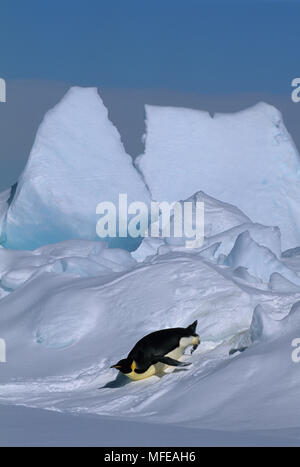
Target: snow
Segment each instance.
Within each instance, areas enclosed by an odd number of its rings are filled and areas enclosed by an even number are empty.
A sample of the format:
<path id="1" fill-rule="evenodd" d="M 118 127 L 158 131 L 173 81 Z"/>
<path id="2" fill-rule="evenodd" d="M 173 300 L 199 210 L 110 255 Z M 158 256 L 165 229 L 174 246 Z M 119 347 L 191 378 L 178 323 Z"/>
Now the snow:
<path id="1" fill-rule="evenodd" d="M 96 242 L 81 240 L 69 240 L 62 243 L 45 246 L 33 251 L 23 251 L 4 249 L 0 249 L 0 276 L 2 288 L 14 290 L 33 277 L 49 272 L 55 273 L 68 274 L 79 277 L 104 276 L 129 270 L 135 266 L 136 262 L 128 251 L 117 249 L 108 249 L 106 242 Z"/>
<path id="2" fill-rule="evenodd" d="M 225 264 L 234 268 L 242 266 L 246 267 L 250 274 L 268 282 L 271 275 L 275 272 L 279 273 L 294 283 L 300 285 L 300 277 L 296 272 L 292 271 L 280 261 L 272 251 L 268 248 L 255 242 L 251 237 L 249 231 L 245 231 L 239 235 L 230 253 L 226 259 Z"/>
<path id="3" fill-rule="evenodd" d="M 165 195 L 167 199 L 191 203 L 195 212 L 196 202 L 205 202 L 205 240 L 201 247 L 185 248 L 185 238 L 145 238 L 138 249 L 132 253 L 122 248 L 118 239 L 113 246 L 95 239 L 95 206 L 102 200 L 115 200 L 121 191 L 140 201 L 149 202 L 146 186 L 125 153 L 116 130 L 107 118 L 107 112 L 95 90 L 74 88 L 46 117 L 40 129 L 29 162 L 14 194 L 10 189 L 0 197 L 0 219 L 5 249 L 0 246 L 0 338 L 6 341 L 6 362 L 0 366 L 0 445 L 73 446 L 189 446 L 202 445 L 295 446 L 300 444 L 299 403 L 300 367 L 292 357 L 296 340 L 300 335 L 300 254 L 296 241 L 298 189 L 296 185 L 297 169 L 296 153 L 277 112 L 269 106 L 261 105 L 237 114 L 211 117 L 207 114 L 189 110 L 148 108 L 148 130 L 146 154 L 140 158 L 140 165 L 154 197 Z M 111 368 L 112 364 L 126 356 L 138 340 L 150 332 L 165 328 L 189 325 L 197 319 L 201 343 L 196 352 L 183 357 L 190 366 L 134 383 Z M 229 167 L 218 167 L 212 179 L 217 147 L 223 147 Z M 160 165 L 147 165 L 149 150 L 155 157 L 161 149 Z M 258 186 L 268 169 L 270 191 Z M 189 155 L 191 164 L 177 165 L 183 152 Z M 203 174 L 192 164 L 203 163 Z M 147 171 L 156 167 L 155 180 Z M 283 194 L 290 209 L 283 209 Z M 228 176 L 236 169 L 237 180 Z M 169 181 L 169 175 L 178 181 L 178 185 Z M 281 213 L 283 222 L 274 222 Z M 168 159 L 172 148 L 176 157 Z M 238 165 L 242 153 L 245 163 Z M 270 204 L 273 195 L 276 208 Z"/>
<path id="4" fill-rule="evenodd" d="M 4 192 L 0 193 L 0 245 L 5 239 L 3 235 L 3 226 L 8 208 L 9 206 L 8 202 L 10 198 L 11 193 L 11 189 L 9 189 Z"/>
<path id="5" fill-rule="evenodd" d="M 71 424 L 70 415 L 77 414 L 83 426 L 98 426 L 101 431 L 107 419 L 110 426 L 125 423 L 140 430 L 139 439 L 142 445 L 147 433 L 173 433 L 173 444 L 181 445 L 181 435 L 191 433 L 194 444 L 202 444 L 194 440 L 203 435 L 208 445 L 221 444 L 220 435 L 227 445 L 275 444 L 293 445 L 299 443 L 300 435 L 298 401 L 299 373 L 291 357 L 292 351 L 291 342 L 300 332 L 299 304 L 300 294 L 298 289 L 277 290 L 279 262 L 284 273 L 297 274 L 295 262 L 292 269 L 266 247 L 259 244 L 246 231 L 236 238 L 233 249 L 238 251 L 238 263 L 222 264 L 197 249 L 189 251 L 168 244 L 168 253 L 154 255 L 145 262 L 136 263 L 128 252 L 107 249 L 104 243 L 79 240 L 50 245 L 34 251 L 21 252 L 2 249 L 2 278 L 12 271 L 16 274 L 33 265 L 39 269 L 73 258 L 105 264 L 107 260 L 119 266 L 98 275 L 90 265 L 90 275 L 73 273 L 63 268 L 44 271 L 24 279 L 0 301 L 0 321 L 1 337 L 7 341 L 7 365 L 1 365 L 0 386 L 0 403 L 62 412 L 62 426 Z M 110 366 L 128 353 L 137 340 L 151 331 L 168 327 L 185 326 L 198 319 L 201 344 L 197 352 L 184 358 L 192 362 L 192 366 L 158 378 L 128 384 L 126 377 L 118 376 Z M 217 232 L 221 230 L 224 218 L 217 216 L 213 225 Z M 245 346 L 250 348 L 231 357 L 229 351 Z M 265 262 L 268 273 L 262 280 L 258 277 Z M 80 433 L 77 444 L 88 444 L 86 437 Z M 91 444 L 109 444 L 91 437 Z M 272 269 L 273 289 L 267 278 Z M 96 419 L 87 419 L 86 415 L 94 415 Z M 37 410 L 37 416 L 48 418 Z M 245 219 L 240 215 L 241 227 Z M 269 227 L 265 232 L 275 232 Z"/>
<path id="6" fill-rule="evenodd" d="M 146 106 L 146 143 L 145 154 L 138 159 L 138 166 L 155 200 L 171 202 L 186 199 L 201 190 L 216 198 L 239 207 L 252 221 L 269 226 L 280 226 L 283 249 L 299 246 L 300 217 L 299 212 L 300 188 L 299 178 L 300 172 L 299 156 L 291 137 L 284 125 L 280 112 L 269 104 L 259 103 L 253 107 L 233 114 L 215 114 L 213 117 L 206 112 L 180 108 Z"/>
<path id="7" fill-rule="evenodd" d="M 199 202 L 204 202 L 204 215 L 205 219 L 204 232 L 205 237 L 203 245 L 199 251 L 203 254 L 204 250 L 210 257 L 217 257 L 221 263 L 221 257 L 228 255 L 233 248 L 239 235 L 246 231 L 250 232 L 252 238 L 261 245 L 266 247 L 272 251 L 277 258 L 281 257 L 281 234 L 278 227 L 269 227 L 254 223 L 237 208 L 234 206 L 220 201 L 209 196 L 202 192 L 198 192 L 186 200 L 179 202 L 182 206 L 185 202 L 192 203 L 193 209 L 193 222 L 195 218 L 195 204 Z M 144 238 L 138 249 L 131 254 L 139 262 L 143 261 L 147 258 L 156 254 L 163 254 L 171 249 L 182 250 L 186 251 L 186 237 L 176 238 L 172 235 L 174 231 L 174 216 L 171 216 L 171 237 L 167 238 L 163 238 L 162 233 L 162 228 L 160 228 L 160 238 L 151 237 L 151 236 Z M 151 225 L 148 230 L 151 232 Z"/>
<path id="8" fill-rule="evenodd" d="M 149 204 L 149 195 L 141 177 L 135 169 L 130 156 L 126 154 L 117 130 L 109 120 L 107 111 L 95 88 L 71 88 L 59 104 L 47 113 L 39 129 L 26 167 L 20 179 L 15 197 L 8 211 L 5 230 L 7 238 L 6 247 L 17 249 L 35 249 L 43 245 L 60 241 L 79 238 L 90 240 L 97 240 L 96 225 L 99 218 L 96 214 L 96 207 L 101 202 L 113 202 L 117 206 L 119 194 L 127 193 L 129 203 L 136 200 Z M 111 245 L 135 248 L 127 240 L 111 239 Z"/>
<path id="9" fill-rule="evenodd" d="M 281 430 L 278 434 L 277 430 L 257 432 L 241 432 L 199 429 L 170 425 L 159 425 L 151 423 L 105 417 L 79 416 L 29 408 L 10 406 L 0 406 L 1 423 L 0 430 L 0 446 L 4 447 L 62 447 L 66 446 L 77 447 L 93 447 L 101 446 L 112 447 L 167 447 L 177 447 L 180 439 L 180 447 L 209 446 L 285 446 L 299 446 L 299 433 L 295 430 Z M 113 449 L 109 449 L 106 453 L 111 454 Z"/>

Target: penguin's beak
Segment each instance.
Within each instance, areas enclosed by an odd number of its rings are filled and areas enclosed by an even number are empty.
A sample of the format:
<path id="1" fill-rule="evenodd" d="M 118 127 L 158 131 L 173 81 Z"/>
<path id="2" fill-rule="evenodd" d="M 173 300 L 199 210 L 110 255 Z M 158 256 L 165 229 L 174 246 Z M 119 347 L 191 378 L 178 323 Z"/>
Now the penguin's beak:
<path id="1" fill-rule="evenodd" d="M 114 365 L 109 368 L 120 369 L 121 367 L 121 366 L 117 364 Z"/>

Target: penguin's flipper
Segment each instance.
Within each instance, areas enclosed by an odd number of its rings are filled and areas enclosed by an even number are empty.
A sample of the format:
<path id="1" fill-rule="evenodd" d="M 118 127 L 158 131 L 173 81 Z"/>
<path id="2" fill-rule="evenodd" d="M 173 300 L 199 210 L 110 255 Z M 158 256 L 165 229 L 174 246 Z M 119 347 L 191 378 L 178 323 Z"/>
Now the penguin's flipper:
<path id="1" fill-rule="evenodd" d="M 164 364 L 171 366 L 176 366 L 174 367 L 182 366 L 180 367 L 188 366 L 192 363 L 189 363 L 178 361 L 169 357 L 165 356 L 161 357 L 157 357 L 157 361 Z"/>

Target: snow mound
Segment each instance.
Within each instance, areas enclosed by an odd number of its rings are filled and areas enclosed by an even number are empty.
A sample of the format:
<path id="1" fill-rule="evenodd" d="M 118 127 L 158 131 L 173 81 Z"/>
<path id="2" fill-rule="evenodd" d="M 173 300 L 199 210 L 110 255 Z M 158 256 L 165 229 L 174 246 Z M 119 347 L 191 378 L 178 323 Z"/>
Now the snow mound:
<path id="1" fill-rule="evenodd" d="M 300 293 L 300 285 L 296 285 L 291 282 L 280 274 L 276 272 L 275 272 L 270 276 L 269 287 L 272 291 L 274 291 L 282 293 Z"/>
<path id="2" fill-rule="evenodd" d="M 294 271 L 290 269 L 282 262 L 275 255 L 269 248 L 259 244 L 251 238 L 249 231 L 245 231 L 238 236 L 233 248 L 225 261 L 225 265 L 229 266 L 234 269 L 242 266 L 247 268 L 250 275 L 257 277 L 268 283 L 271 276 L 275 271 L 296 285 L 300 285 L 300 276 Z"/>
<path id="3" fill-rule="evenodd" d="M 226 339 L 230 339 L 250 326 L 252 315 L 252 302 L 249 295 L 228 279 L 219 275 L 217 271 L 206 264 L 201 258 L 175 254 L 168 257 L 159 257 L 150 265 L 141 266 L 119 275 L 103 280 L 102 276 L 82 277 L 74 277 L 68 274 L 47 272 L 34 277 L 8 296 L 2 301 L 0 317 L 1 335 L 10 344 L 10 352 L 20 353 L 20 358 L 15 358 L 7 368 L 3 368 L 2 377 L 8 371 L 17 374 L 26 372 L 30 375 L 34 367 L 43 373 L 45 365 L 54 366 L 56 372 L 70 364 L 74 368 L 79 367 L 75 357 L 78 351 L 81 355 L 81 367 L 85 368 L 93 364 L 95 358 L 109 359 L 111 363 L 126 354 L 134 344 L 136 339 L 158 328 L 185 326 L 198 319 L 203 346 L 212 344 L 216 346 Z M 56 354 L 41 349 L 59 349 L 70 348 L 59 363 Z M 21 358 L 27 353 L 30 362 L 33 357 L 35 361 L 25 369 Z M 106 361 L 106 368 L 103 374 L 108 380 L 113 372 L 109 369 L 110 363 Z M 18 332 L 22 326 L 22 337 Z M 221 301 L 223 306 L 216 306 Z"/>
<path id="4" fill-rule="evenodd" d="M 159 254 L 165 254 L 171 251 L 184 251 L 193 254 L 197 252 L 209 259 L 215 259 L 220 263 L 224 262 L 234 246 L 239 235 L 247 230 L 253 239 L 260 245 L 264 246 L 271 250 L 277 258 L 281 258 L 281 234 L 278 227 L 269 227 L 254 223 L 237 208 L 227 203 L 224 203 L 209 196 L 200 191 L 188 199 L 179 203 L 182 205 L 187 202 L 192 204 L 192 210 L 193 214 L 190 229 L 195 227 L 195 209 L 196 202 L 203 202 L 205 219 L 204 230 L 205 238 L 202 248 L 186 249 L 186 242 L 188 239 L 184 236 L 181 238 L 174 238 L 174 216 L 171 217 L 171 237 L 167 238 L 163 236 L 162 228 L 160 228 L 160 238 L 150 237 L 144 238 L 138 249 L 131 254 L 139 263 L 154 255 Z M 149 231 L 151 234 L 151 225 Z"/>
<path id="5" fill-rule="evenodd" d="M 4 249 L 0 249 L 0 286 L 4 289 L 8 289 L 15 290 L 30 279 L 34 278 L 44 273 L 65 274 L 69 274 L 79 277 L 83 277 L 104 276 L 127 271 L 131 269 L 136 265 L 136 261 L 132 257 L 128 251 L 117 249 L 108 249 L 105 242 L 96 242 L 80 240 L 77 241 L 71 240 L 43 247 L 34 251 L 23 251 Z"/>
<path id="6" fill-rule="evenodd" d="M 1 335 L 8 344 L 9 365 L 2 365 L 0 378 L 1 392 L 0 402 L 48 408 L 64 412 L 89 413 L 145 420 L 149 423 L 163 423 L 215 429 L 228 429 L 234 422 L 236 429 L 256 429 L 298 426 L 299 411 L 294 403 L 298 398 L 299 379 L 286 348 L 290 346 L 288 333 L 299 328 L 297 307 L 290 313 L 296 295 L 267 295 L 256 289 L 253 294 L 223 275 L 223 269 L 204 260 L 197 255 L 174 252 L 164 256 L 158 256 L 150 263 L 142 264 L 127 272 L 103 282 L 101 277 L 76 278 L 67 274 L 44 273 L 34 278 L 0 301 L 0 323 Z M 109 366 L 127 354 L 139 338 L 159 328 L 188 325 L 196 318 L 199 322 L 198 328 L 202 344 L 192 357 L 186 356 L 193 364 L 187 370 L 127 385 Z M 254 346 L 236 357 L 229 357 L 229 351 L 249 332 L 251 326 Z M 268 346 L 273 342 L 274 332 L 283 341 L 271 351 Z M 285 408 L 277 412 L 271 404 Z M 284 332 L 276 333 L 284 322 Z M 53 250 L 62 250 L 58 244 Z M 269 316 L 262 317 L 266 310 Z"/>
<path id="7" fill-rule="evenodd" d="M 180 202 L 181 204 L 186 203 L 192 203 L 193 213 L 195 213 L 195 205 L 200 202 L 204 203 L 205 215 L 205 227 L 204 233 L 205 237 L 212 237 L 237 226 L 251 221 L 246 215 L 235 206 L 228 203 L 225 203 L 208 195 L 202 191 L 200 191 L 187 199 Z"/>
<path id="8" fill-rule="evenodd" d="M 96 233 L 96 225 L 99 218 L 96 214 L 96 206 L 103 201 L 113 202 L 117 207 L 119 194 L 127 193 L 129 204 L 133 201 L 149 202 L 149 196 L 142 179 L 134 167 L 130 156 L 126 154 L 118 132 L 108 118 L 108 113 L 95 88 L 71 88 L 59 104 L 47 113 L 39 129 L 26 167 L 20 179 L 16 194 L 7 214 L 5 230 L 7 239 L 5 246 L 9 248 L 33 250 L 43 245 L 76 238 L 91 240 L 98 240 Z M 136 242 L 125 239 L 111 239 L 112 246 L 134 248 Z"/>
<path id="9" fill-rule="evenodd" d="M 274 309 L 267 308 L 261 305 L 257 305 L 254 311 L 252 321 L 250 328 L 250 333 L 252 342 L 260 341 L 272 338 L 275 334 L 276 336 L 278 332 L 282 327 L 282 324 L 278 318 L 274 320 Z"/>
<path id="10" fill-rule="evenodd" d="M 291 137 L 285 127 L 280 112 L 269 104 L 259 103 L 253 107 L 233 114 L 216 114 L 212 117 L 206 112 L 180 108 L 146 106 L 146 122 L 147 126 L 145 154 L 139 158 L 138 165 L 155 200 L 171 202 L 189 198 L 192 194 L 202 190 L 214 197 L 237 206 L 254 221 L 264 225 L 279 226 L 282 233 L 283 249 L 291 248 L 299 245 L 300 218 L 299 211 L 300 187 L 299 179 L 300 173 L 299 156 Z"/>
<path id="11" fill-rule="evenodd" d="M 300 332 L 300 301 L 294 303 L 288 315 L 283 318 L 278 316 L 274 307 L 268 306 L 257 305 L 254 311 L 253 317 L 250 329 L 251 338 L 253 342 L 278 339 L 279 337 L 291 334 L 291 333 Z"/>

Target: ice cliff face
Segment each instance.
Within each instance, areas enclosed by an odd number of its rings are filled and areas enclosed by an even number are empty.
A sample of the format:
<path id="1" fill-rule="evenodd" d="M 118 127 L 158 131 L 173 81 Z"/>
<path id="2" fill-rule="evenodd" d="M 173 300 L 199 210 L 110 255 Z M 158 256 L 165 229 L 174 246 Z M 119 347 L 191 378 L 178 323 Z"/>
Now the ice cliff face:
<path id="1" fill-rule="evenodd" d="M 153 197 L 156 200 L 176 201 L 188 198 L 200 190 L 216 198 L 237 206 L 254 221 L 265 225 L 280 226 L 283 249 L 292 248 L 300 243 L 300 217 L 299 213 L 300 197 L 300 162 L 299 155 L 290 136 L 285 127 L 280 112 L 268 104 L 261 103 L 246 110 L 232 114 L 216 114 L 212 117 L 209 113 L 189 109 L 146 106 L 146 145 L 145 154 L 140 157 L 138 163 Z"/>
<path id="2" fill-rule="evenodd" d="M 117 206 L 119 193 L 128 193 L 128 202 L 135 201 L 149 202 L 148 192 L 140 176 L 133 166 L 131 157 L 126 154 L 118 132 L 108 118 L 107 111 L 95 88 L 72 88 L 57 106 L 47 113 L 38 131 L 35 142 L 26 167 L 20 179 L 14 200 L 7 214 L 5 230 L 7 240 L 5 246 L 10 248 L 25 249 L 34 249 L 42 245 L 64 240 L 77 238 L 96 240 L 96 225 L 99 218 L 96 214 L 96 206 L 103 201 L 114 202 Z M 121 246 L 130 248 L 129 244 L 125 240 Z M 117 239 L 113 246 L 120 246 Z"/>
<path id="3" fill-rule="evenodd" d="M 92 88 L 72 88 L 58 105 L 47 113 L 40 127 L 27 165 L 19 181 L 17 190 L 10 208 L 0 197 L 0 215 L 1 241 L 7 248 L 22 249 L 35 249 L 43 245 L 76 238 L 97 241 L 96 226 L 99 216 L 95 214 L 98 203 L 108 201 L 118 205 L 118 195 L 125 192 L 128 196 L 128 203 L 135 201 L 150 202 L 149 188 L 153 199 L 159 201 L 177 201 L 189 198 L 200 190 L 215 198 L 238 207 L 253 221 L 263 225 L 280 227 L 283 250 L 298 246 L 300 242 L 300 165 L 298 153 L 278 111 L 270 105 L 262 103 L 235 114 L 217 114 L 212 117 L 206 112 L 184 109 L 146 106 L 147 132 L 145 154 L 140 157 L 137 163 L 139 171 L 135 169 L 131 157 L 126 154 L 118 132 L 108 118 L 108 113 L 96 90 Z M 110 246 L 134 249 L 138 244 L 132 239 L 110 239 Z"/>
<path id="4" fill-rule="evenodd" d="M 9 205 L 8 201 L 9 201 L 11 190 L 7 190 L 4 192 L 0 193 L 0 243 L 1 241 L 1 233 L 3 230 L 3 226 L 7 212 Z"/>

